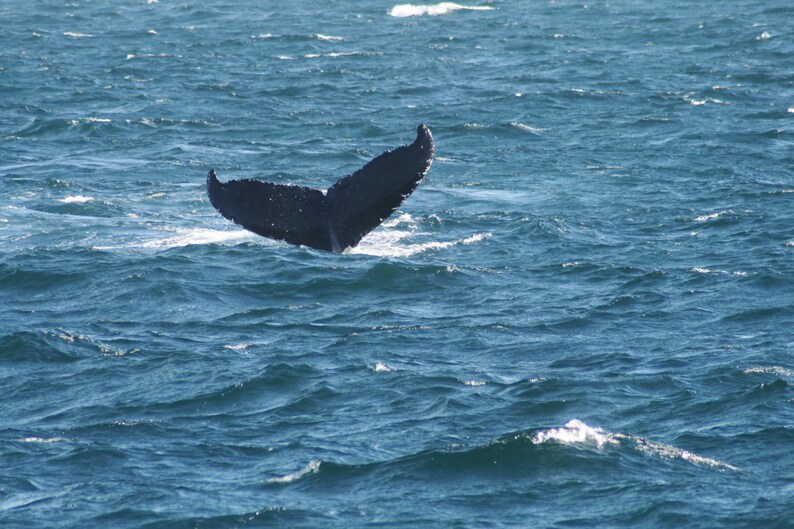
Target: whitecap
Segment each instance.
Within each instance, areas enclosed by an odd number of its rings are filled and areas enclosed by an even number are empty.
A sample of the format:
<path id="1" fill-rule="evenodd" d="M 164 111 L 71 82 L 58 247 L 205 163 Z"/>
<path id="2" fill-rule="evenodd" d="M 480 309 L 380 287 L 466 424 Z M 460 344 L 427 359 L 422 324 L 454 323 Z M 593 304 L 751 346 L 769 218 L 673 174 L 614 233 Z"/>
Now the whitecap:
<path id="1" fill-rule="evenodd" d="M 698 455 L 671 445 L 650 441 L 638 436 L 609 432 L 600 428 L 592 427 L 577 419 L 573 419 L 560 428 L 554 428 L 537 432 L 530 440 L 535 444 L 542 444 L 550 442 L 573 445 L 594 445 L 600 449 L 608 445 L 618 446 L 623 445 L 633 448 L 647 455 L 659 457 L 665 459 L 680 459 L 694 464 L 714 467 L 724 470 L 741 470 L 737 467 L 711 458 Z"/>
<path id="2" fill-rule="evenodd" d="M 531 133 L 538 134 L 544 131 L 545 129 L 534 127 L 518 122 L 511 122 L 511 126 Z"/>
<path id="3" fill-rule="evenodd" d="M 696 99 L 690 95 L 686 95 L 683 99 L 690 104 L 694 106 L 700 106 L 705 105 L 709 103 L 718 104 L 722 104 L 726 103 L 722 100 L 714 98 Z"/>
<path id="4" fill-rule="evenodd" d="M 63 35 L 68 37 L 75 38 L 94 38 L 95 36 L 96 35 L 74 32 L 64 32 Z"/>
<path id="5" fill-rule="evenodd" d="M 330 41 L 343 41 L 344 39 L 343 37 L 330 35 L 326 35 L 318 33 L 314 36 L 319 40 Z"/>
<path id="6" fill-rule="evenodd" d="M 691 269 L 692 272 L 706 274 L 713 273 L 717 272 L 716 271 L 709 269 L 700 267 L 696 267 Z"/>
<path id="7" fill-rule="evenodd" d="M 248 348 L 252 344 L 244 343 L 239 343 L 241 344 L 225 345 L 224 348 L 229 349 L 235 351 L 242 351 Z"/>
<path id="8" fill-rule="evenodd" d="M 395 370 L 391 367 L 381 362 L 376 362 L 376 363 L 373 369 L 374 372 L 390 372 Z"/>
<path id="9" fill-rule="evenodd" d="M 478 380 L 464 380 L 463 383 L 465 385 L 474 387 L 483 386 L 487 384 L 487 382 Z"/>
<path id="10" fill-rule="evenodd" d="M 66 438 L 58 437 L 51 438 L 31 437 L 27 437 L 19 440 L 19 442 L 32 443 L 54 443 L 66 441 L 68 440 Z"/>
<path id="11" fill-rule="evenodd" d="M 268 478 L 267 483 L 289 483 L 309 474 L 316 473 L 319 469 L 321 464 L 321 460 L 311 460 L 307 465 L 307 466 L 297 472 L 280 477 Z"/>
<path id="12" fill-rule="evenodd" d="M 723 274 L 744 277 L 748 275 L 748 273 L 743 271 L 735 271 L 731 272 L 723 270 L 715 269 L 711 269 L 700 267 L 695 267 L 689 270 L 692 272 L 703 274 Z"/>
<path id="13" fill-rule="evenodd" d="M 536 433 L 531 439 L 534 444 L 541 444 L 552 441 L 564 444 L 594 444 L 600 448 L 608 444 L 619 444 L 619 440 L 615 435 L 598 428 L 594 428 L 577 419 L 573 419 L 567 423 L 564 427 L 545 430 Z"/>
<path id="14" fill-rule="evenodd" d="M 363 55 L 380 55 L 381 53 L 354 52 L 330 52 L 328 53 L 320 54 L 312 53 L 304 55 L 304 58 L 312 59 L 322 57 L 328 57 L 332 58 L 341 57 L 345 57 Z"/>
<path id="15" fill-rule="evenodd" d="M 722 211 L 710 214 L 702 215 L 694 218 L 693 221 L 699 222 L 703 222 L 716 219 L 724 215 L 732 213 L 733 212 L 729 210 L 725 210 L 727 211 Z"/>
<path id="16" fill-rule="evenodd" d="M 780 366 L 758 366 L 744 369 L 743 372 L 747 374 L 760 373 L 765 374 L 769 374 L 779 376 L 794 377 L 794 370 L 785 368 Z"/>
<path id="17" fill-rule="evenodd" d="M 77 203 L 86 203 L 95 201 L 94 197 L 78 195 L 75 196 L 69 196 L 59 200 L 61 202 L 66 204 Z"/>
<path id="18" fill-rule="evenodd" d="M 476 10 L 481 11 L 492 10 L 495 8 L 488 6 L 466 6 L 451 2 L 443 2 L 433 5 L 424 5 L 402 4 L 396 5 L 389 11 L 389 15 L 393 17 L 407 17 L 427 15 L 432 16 L 442 15 L 461 10 Z"/>

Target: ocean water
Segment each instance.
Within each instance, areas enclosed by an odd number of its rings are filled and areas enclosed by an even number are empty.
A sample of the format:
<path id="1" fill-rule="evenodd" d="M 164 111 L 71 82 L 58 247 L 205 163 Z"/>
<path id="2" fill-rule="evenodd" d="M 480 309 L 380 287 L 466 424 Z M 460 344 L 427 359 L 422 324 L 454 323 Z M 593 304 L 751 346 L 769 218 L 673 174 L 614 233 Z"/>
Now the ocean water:
<path id="1" fill-rule="evenodd" d="M 705 2 L 689 0 L 550 0 L 415 4 L 386 1 L 130 0 L 0 1 L 0 461 L 0 527 L 17 528 L 437 527 L 442 528 L 707 527 L 794 528 L 794 5 L 788 0 Z M 325 188 L 381 152 L 411 141 L 419 122 L 433 130 L 437 157 L 427 177 L 397 213 L 350 252 L 336 255 L 257 237 L 222 218 L 206 199 L 205 175 L 213 167 L 222 179 L 253 178 Z"/>

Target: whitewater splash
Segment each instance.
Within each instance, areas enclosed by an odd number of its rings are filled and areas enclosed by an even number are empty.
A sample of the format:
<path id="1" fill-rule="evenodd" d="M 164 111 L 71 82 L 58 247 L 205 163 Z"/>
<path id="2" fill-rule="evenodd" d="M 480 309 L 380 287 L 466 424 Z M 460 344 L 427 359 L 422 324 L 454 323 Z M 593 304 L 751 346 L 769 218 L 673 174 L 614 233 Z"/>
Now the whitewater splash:
<path id="1" fill-rule="evenodd" d="M 442 2 L 435 5 L 422 5 L 404 4 L 396 5 L 389 11 L 389 15 L 393 17 L 407 17 L 427 15 L 432 16 L 442 15 L 461 10 L 474 10 L 481 11 L 492 10 L 495 8 L 488 6 L 466 6 L 451 2 Z"/>
<path id="2" fill-rule="evenodd" d="M 122 245 L 105 246 L 101 245 L 92 246 L 92 249 L 101 251 L 110 250 L 127 250 L 141 248 L 163 250 L 194 245 L 217 244 L 238 244 L 244 242 L 259 242 L 262 238 L 246 230 L 218 230 L 199 228 L 194 229 L 176 228 L 169 237 L 127 243 Z"/>
<path id="3" fill-rule="evenodd" d="M 197 229 L 176 229 L 176 235 L 165 238 L 145 242 L 142 246 L 146 248 L 157 248 L 166 249 L 193 245 L 214 244 L 232 242 L 236 243 L 248 240 L 253 240 L 258 239 L 256 235 L 246 230 L 216 230 L 199 228 Z"/>
<path id="4" fill-rule="evenodd" d="M 418 230 L 418 221 L 409 214 L 404 213 L 399 216 L 383 223 L 380 228 L 372 232 L 360 242 L 358 246 L 346 250 L 344 254 L 361 254 L 382 257 L 409 257 L 427 251 L 444 249 L 460 244 L 467 245 L 479 242 L 490 237 L 492 233 L 477 233 L 468 237 L 451 241 L 433 241 L 421 243 L 407 244 L 403 241 L 409 237 L 430 235 Z M 396 229 L 402 225 L 407 225 L 407 229 Z"/>
<path id="5" fill-rule="evenodd" d="M 736 471 L 741 470 L 733 465 L 695 454 L 671 445 L 649 441 L 640 437 L 619 433 L 612 433 L 599 428 L 592 427 L 577 419 L 573 419 L 560 428 L 554 428 L 537 432 L 530 440 L 536 444 L 543 444 L 549 442 L 555 442 L 565 444 L 590 444 L 600 448 L 609 445 L 626 445 L 646 454 L 668 459 L 681 459 L 694 464 L 713 467 L 723 470 L 731 470 Z"/>
<path id="6" fill-rule="evenodd" d="M 402 239 L 416 234 L 410 232 L 385 230 L 377 233 L 373 233 L 359 245 L 345 252 L 349 254 L 362 254 L 380 257 L 409 257 L 426 251 L 443 249 L 460 244 L 467 245 L 479 242 L 490 237 L 491 233 L 478 233 L 468 237 L 452 241 L 419 243 L 413 244 L 401 244 Z"/>

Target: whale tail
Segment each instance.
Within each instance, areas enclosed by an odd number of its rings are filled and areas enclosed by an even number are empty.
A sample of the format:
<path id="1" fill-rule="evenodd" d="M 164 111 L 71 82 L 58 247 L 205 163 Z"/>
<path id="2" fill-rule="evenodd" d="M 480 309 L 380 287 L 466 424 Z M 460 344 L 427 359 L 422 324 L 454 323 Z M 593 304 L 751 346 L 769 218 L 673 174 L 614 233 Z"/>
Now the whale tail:
<path id="1" fill-rule="evenodd" d="M 210 202 L 224 217 L 259 235 L 309 247 L 340 253 L 347 248 L 356 246 L 364 236 L 388 218 L 413 191 L 428 171 L 434 155 L 434 142 L 428 127 L 419 124 L 414 142 L 383 153 L 352 174 L 342 178 L 330 187 L 325 194 L 320 190 L 303 186 L 285 185 L 246 179 L 221 183 L 212 169 L 207 176 L 207 185 Z"/>

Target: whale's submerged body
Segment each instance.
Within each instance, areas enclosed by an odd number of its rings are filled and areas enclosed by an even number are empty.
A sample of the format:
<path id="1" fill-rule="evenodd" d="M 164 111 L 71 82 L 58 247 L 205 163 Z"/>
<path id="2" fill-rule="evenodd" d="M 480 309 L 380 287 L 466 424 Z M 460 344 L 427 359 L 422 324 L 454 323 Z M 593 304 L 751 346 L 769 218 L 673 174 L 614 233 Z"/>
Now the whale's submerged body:
<path id="1" fill-rule="evenodd" d="M 218 180 L 214 170 L 210 171 L 207 178 L 208 193 L 211 204 L 226 218 L 257 234 L 295 244 L 340 253 L 347 248 L 356 246 L 364 236 L 388 218 L 413 191 L 428 171 L 434 155 L 434 143 L 429 128 L 420 124 L 414 142 L 383 153 L 352 174 L 341 178 L 324 193 L 318 189 L 300 186 L 284 185 L 256 180 L 234 180 L 224 183 Z"/>

